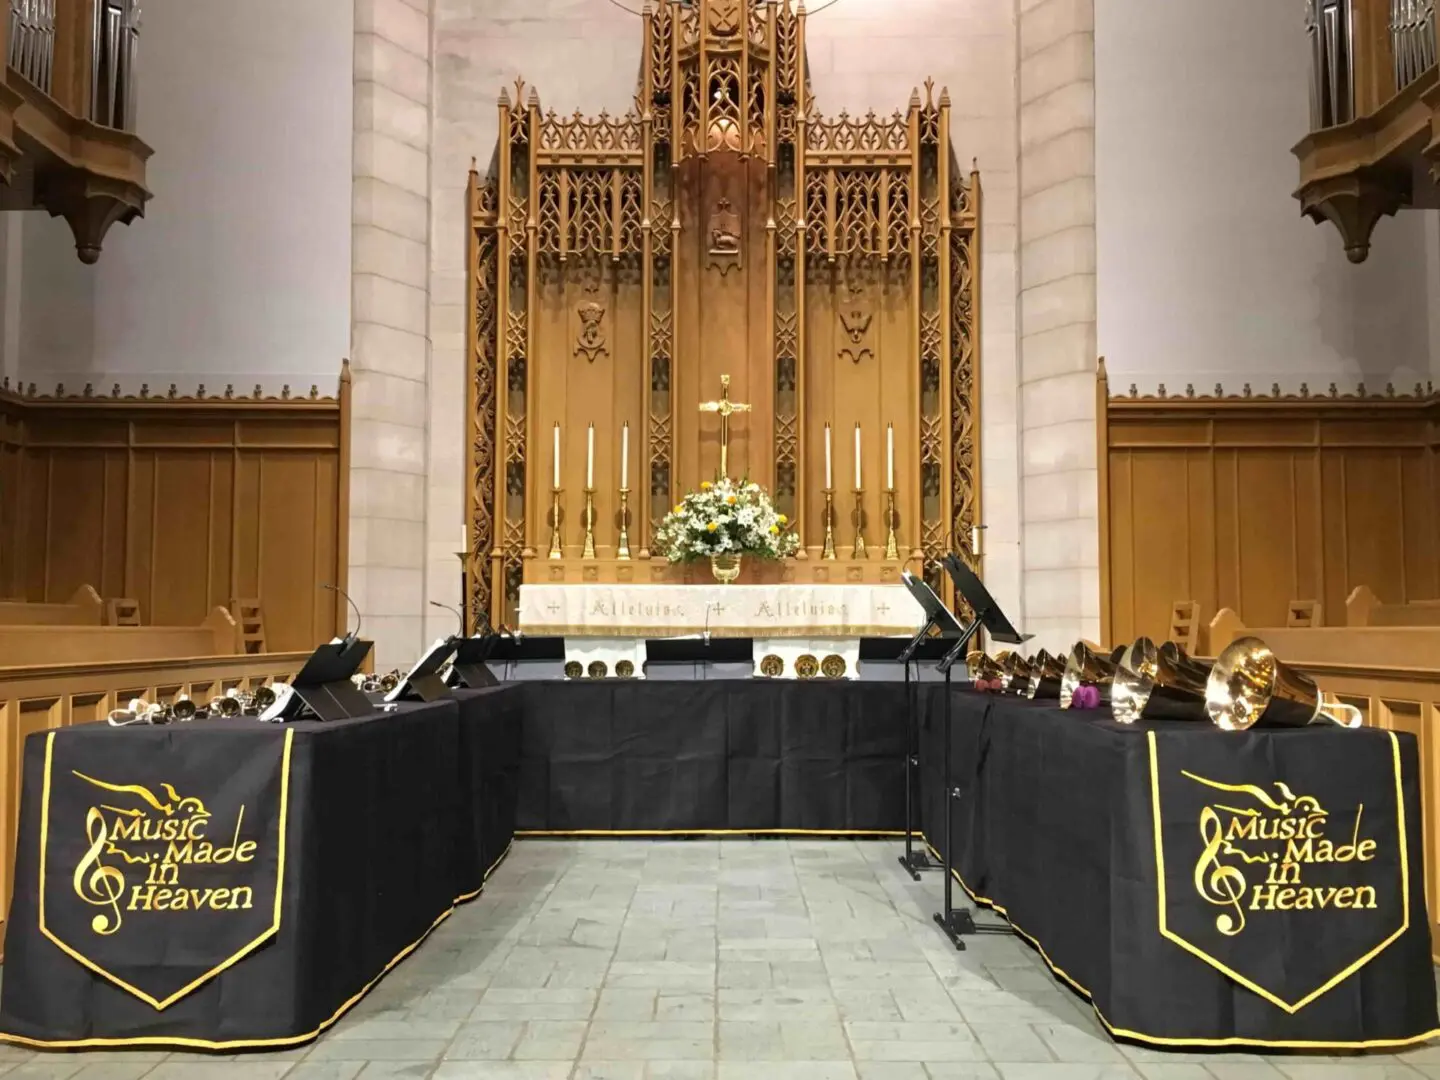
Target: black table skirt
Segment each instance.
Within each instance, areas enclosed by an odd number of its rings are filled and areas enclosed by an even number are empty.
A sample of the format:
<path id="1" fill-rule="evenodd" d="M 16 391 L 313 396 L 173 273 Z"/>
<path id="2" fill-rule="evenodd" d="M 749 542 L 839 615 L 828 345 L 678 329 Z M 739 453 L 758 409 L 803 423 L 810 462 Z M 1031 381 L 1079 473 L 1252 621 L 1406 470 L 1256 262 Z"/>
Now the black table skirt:
<path id="1" fill-rule="evenodd" d="M 520 835 L 726 834 L 895 835 L 905 827 L 904 786 L 905 713 L 901 683 L 759 681 L 654 682 L 612 681 L 526 684 L 525 725 L 516 827 Z"/>
<path id="2" fill-rule="evenodd" d="M 307 1041 L 331 1024 L 461 902 L 476 895 L 509 846 L 513 825 L 515 755 L 518 751 L 522 700 L 518 687 L 502 687 L 354 721 L 265 725 L 238 719 L 185 726 L 128 728 L 89 725 L 31 736 L 26 744 L 15 895 L 7 928 L 0 1029 L 12 1041 L 58 1048 L 163 1044 L 213 1049 L 279 1046 Z M 278 931 L 247 955 L 161 1010 L 83 967 L 38 931 L 37 891 L 42 782 L 48 739 L 65 742 L 60 755 L 103 778 L 123 771 L 116 757 L 135 750 L 155 762 L 183 796 L 224 786 L 217 769 L 243 768 L 247 757 L 275 754 L 288 735 L 290 743 L 284 872 Z M 135 948 L 186 970 L 175 942 L 140 943 Z M 152 963 L 113 973 L 152 985 L 167 979 Z M 69 936 L 93 943 L 80 925 Z M 181 884 L 205 884 L 204 871 Z M 172 917 L 194 920 L 210 915 L 193 912 Z M 216 816 L 225 831 L 232 819 Z"/>
<path id="3" fill-rule="evenodd" d="M 976 902 L 1000 912 L 1064 981 L 1090 998 L 1102 1022 L 1116 1037 L 1174 1047 L 1275 1047 L 1310 1050 L 1386 1048 L 1440 1035 L 1424 887 L 1424 855 L 1416 743 L 1410 734 L 1319 727 L 1226 733 L 1201 723 L 1116 724 L 1100 712 L 1082 713 L 964 690 L 952 694 L 952 761 L 961 796 L 951 802 L 957 880 Z M 1202 898 L 1196 883 L 1211 883 L 1217 856 L 1247 874 L 1250 901 L 1270 868 L 1219 849 L 1208 857 L 1197 828 L 1206 805 L 1274 820 L 1250 790 L 1221 791 L 1202 781 L 1258 786 L 1276 798 L 1275 779 L 1300 799 L 1316 796 L 1334 819 L 1327 833 L 1343 846 L 1350 841 L 1356 806 L 1363 803 L 1358 834 L 1379 840 L 1374 863 L 1339 868 L 1337 883 L 1374 882 L 1381 898 L 1375 911 L 1258 912 L 1242 900 L 1239 911 Z M 944 850 L 941 695 L 922 694 L 923 828 L 938 856 Z M 1404 922 L 1396 819 L 1401 813 L 1408 866 L 1408 925 Z M 1219 914 L 1247 923 L 1231 937 L 1215 931 Z M 1303 874 L 1323 883 L 1333 867 L 1306 865 Z M 1157 853 L 1156 819 L 1163 821 L 1164 844 Z M 1266 845 L 1236 844 L 1257 858 Z M 1160 857 L 1165 863 L 1163 904 L 1158 885 Z"/>

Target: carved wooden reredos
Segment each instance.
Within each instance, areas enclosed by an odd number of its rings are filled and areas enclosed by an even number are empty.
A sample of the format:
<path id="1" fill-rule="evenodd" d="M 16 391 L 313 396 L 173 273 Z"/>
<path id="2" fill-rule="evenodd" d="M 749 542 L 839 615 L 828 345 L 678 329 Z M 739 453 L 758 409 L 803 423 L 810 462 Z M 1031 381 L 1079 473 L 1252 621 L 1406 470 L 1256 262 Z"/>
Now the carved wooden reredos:
<path id="1" fill-rule="evenodd" d="M 805 14 L 788 0 L 662 0 L 644 15 L 641 72 L 634 109 L 619 118 L 556 117 L 522 84 L 499 97 L 499 144 L 488 177 L 471 173 L 468 271 L 472 329 L 468 400 L 468 620 L 511 623 L 527 567 L 546 569 L 554 423 L 562 424 L 565 562 L 579 564 L 587 424 L 596 425 L 596 540 L 598 561 L 614 559 L 619 505 L 621 424 L 630 423 L 631 546 L 637 556 L 621 579 L 660 581 L 677 572 L 648 551 L 654 526 L 676 500 L 718 469 L 718 425 L 697 410 L 730 374 L 733 399 L 755 407 L 731 426 L 730 472 L 764 484 L 801 531 L 803 558 L 818 558 L 822 541 L 824 424 L 833 424 L 836 534 L 843 552 L 830 580 L 872 580 L 884 537 L 885 424 L 894 423 L 900 552 L 940 585 L 938 558 L 953 546 L 965 552 L 979 508 L 978 383 L 979 179 L 959 173 L 949 148 L 949 95 L 927 86 L 891 117 L 824 119 L 815 108 L 806 71 Z M 847 563 L 854 510 L 853 433 L 858 422 L 864 433 L 864 504 L 872 558 Z"/>

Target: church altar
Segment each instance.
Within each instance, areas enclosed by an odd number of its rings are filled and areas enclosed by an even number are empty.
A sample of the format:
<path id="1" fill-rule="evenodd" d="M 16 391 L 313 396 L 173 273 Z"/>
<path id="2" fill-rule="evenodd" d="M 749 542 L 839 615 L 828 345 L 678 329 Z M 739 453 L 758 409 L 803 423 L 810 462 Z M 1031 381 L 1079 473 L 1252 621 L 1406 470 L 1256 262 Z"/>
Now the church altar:
<path id="1" fill-rule="evenodd" d="M 520 627 L 525 633 L 581 637 L 668 637 L 707 631 L 717 636 L 769 638 L 849 638 L 912 635 L 925 616 L 907 590 L 897 585 L 849 584 L 823 585 L 774 584 L 736 585 L 734 584 L 527 584 L 520 586 Z"/>

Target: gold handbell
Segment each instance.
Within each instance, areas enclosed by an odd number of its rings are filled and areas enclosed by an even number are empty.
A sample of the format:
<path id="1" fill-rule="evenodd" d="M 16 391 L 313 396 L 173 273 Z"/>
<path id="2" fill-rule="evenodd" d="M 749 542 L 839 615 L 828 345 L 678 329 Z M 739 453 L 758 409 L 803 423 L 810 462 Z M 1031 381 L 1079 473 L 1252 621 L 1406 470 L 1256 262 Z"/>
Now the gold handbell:
<path id="1" fill-rule="evenodd" d="M 238 698 L 227 692 L 227 695 L 213 697 L 207 710 L 210 716 L 234 717 L 241 712 L 242 706 Z"/>
<path id="2" fill-rule="evenodd" d="M 172 719 L 181 722 L 191 721 L 196 717 L 198 710 L 192 699 L 187 695 L 182 693 L 176 696 L 169 707 L 169 712 Z"/>
<path id="3" fill-rule="evenodd" d="M 1033 659 L 1028 680 L 1023 692 L 1025 697 L 1032 700 L 1041 700 L 1058 698 L 1065 671 L 1065 662 L 1061 657 L 1052 655 L 1042 648 Z"/>
<path id="4" fill-rule="evenodd" d="M 258 714 L 263 712 L 276 702 L 276 691 L 270 686 L 262 684 L 255 689 L 252 695 L 252 704 Z"/>
<path id="5" fill-rule="evenodd" d="M 1074 693 L 1081 685 L 1090 685 L 1098 690 L 1102 703 L 1108 703 L 1118 664 L 1117 658 L 1111 655 L 1097 652 L 1084 641 L 1079 641 L 1072 649 L 1067 659 L 1059 693 L 1060 706 L 1066 710 L 1072 707 Z"/>
<path id="6" fill-rule="evenodd" d="M 379 687 L 381 691 L 388 693 L 393 690 L 399 683 L 401 677 L 398 670 L 393 670 L 381 676 L 379 682 Z"/>
<path id="7" fill-rule="evenodd" d="M 1005 660 L 1001 661 L 1001 666 L 1006 675 L 1006 684 L 1003 689 L 1007 692 L 1014 693 L 1024 693 L 1028 685 L 1033 662 L 1017 653 L 1011 653 Z"/>
<path id="8" fill-rule="evenodd" d="M 1348 728 L 1357 728 L 1363 725 L 1363 715 L 1358 708 L 1326 696 L 1308 675 L 1284 663 L 1258 638 L 1244 637 L 1234 641 L 1220 653 L 1210 671 L 1206 686 L 1206 709 L 1211 720 L 1224 731 L 1243 731 L 1255 726 L 1304 726 L 1312 724 L 1328 724 Z"/>
<path id="9" fill-rule="evenodd" d="M 967 654 L 966 663 L 972 683 L 982 681 L 989 682 L 1006 680 L 1008 676 L 1001 663 L 983 652 L 978 650 Z"/>
<path id="10" fill-rule="evenodd" d="M 1189 657 L 1179 646 L 1169 641 L 1158 649 L 1150 638 L 1140 637 L 1127 649 L 1118 666 L 1111 687 L 1111 706 L 1114 719 L 1122 723 L 1134 723 L 1141 719 L 1203 720 L 1208 718 L 1205 706 L 1206 685 L 1211 663 Z"/>

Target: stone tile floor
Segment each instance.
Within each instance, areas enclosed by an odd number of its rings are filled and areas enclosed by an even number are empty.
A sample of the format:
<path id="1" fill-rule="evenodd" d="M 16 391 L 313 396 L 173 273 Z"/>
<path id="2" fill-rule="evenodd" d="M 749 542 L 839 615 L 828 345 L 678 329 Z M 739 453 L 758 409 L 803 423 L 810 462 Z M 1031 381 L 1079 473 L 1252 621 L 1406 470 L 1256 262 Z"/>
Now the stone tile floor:
<path id="1" fill-rule="evenodd" d="M 914 884 L 898 866 L 894 841 L 518 842 L 479 900 L 461 908 L 326 1036 L 294 1051 L 226 1058 L 176 1053 L 35 1054 L 0 1046 L 0 1080 L 700 1080 L 1282 1080 L 1383 1080 L 1440 1076 L 1440 1045 L 1392 1055 L 1330 1058 L 1176 1054 L 1113 1044 L 1083 1002 L 1054 981 L 1032 950 L 1011 936 L 974 938 L 965 953 L 956 952 L 931 921 L 941 887 L 938 873 Z"/>

